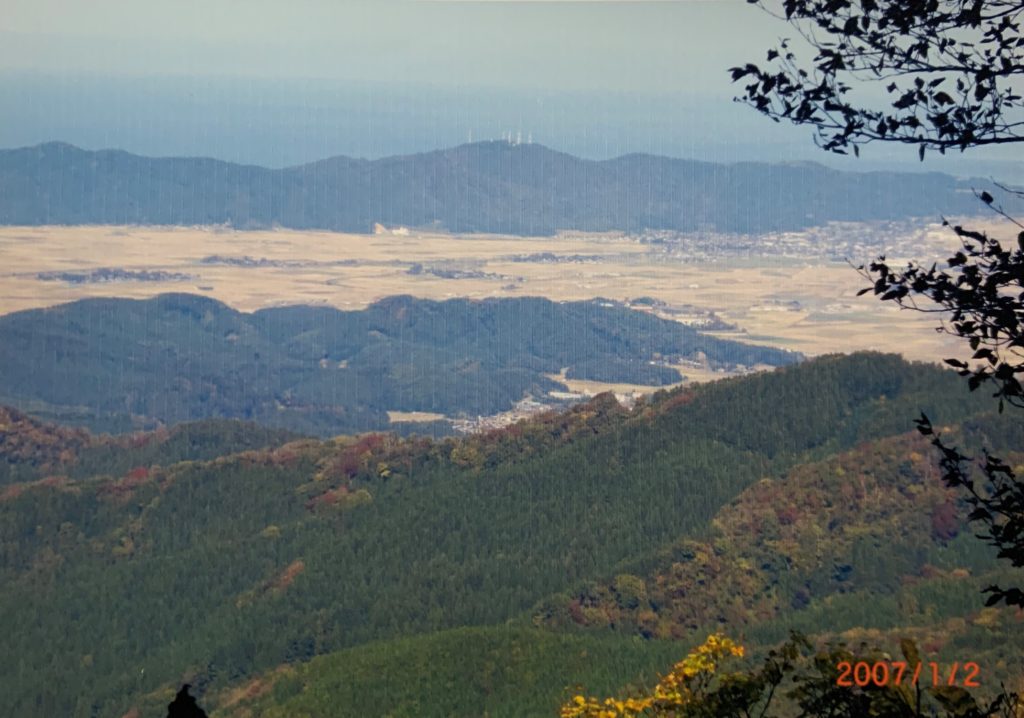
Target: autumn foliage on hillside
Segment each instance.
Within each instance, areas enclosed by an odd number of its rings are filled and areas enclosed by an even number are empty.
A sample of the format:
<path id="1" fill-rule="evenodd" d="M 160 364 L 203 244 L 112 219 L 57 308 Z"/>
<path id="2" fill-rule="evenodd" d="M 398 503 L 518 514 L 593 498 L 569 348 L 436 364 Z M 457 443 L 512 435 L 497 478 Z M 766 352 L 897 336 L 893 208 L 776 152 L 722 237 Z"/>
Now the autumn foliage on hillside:
<path id="1" fill-rule="evenodd" d="M 623 573 L 599 582 L 590 582 L 570 594 L 545 602 L 534 614 L 539 625 L 605 627 L 653 638 L 681 638 L 713 624 L 734 631 L 806 607 L 817 597 L 833 594 L 891 590 L 930 578 L 968 576 L 968 569 L 940 569 L 928 563 L 929 556 L 969 529 L 952 491 L 942 482 L 923 438 L 910 433 L 868 444 L 820 462 L 798 465 L 780 480 L 765 479 L 744 491 L 713 519 L 708 539 L 685 538 L 664 551 L 643 575 Z"/>
<path id="2" fill-rule="evenodd" d="M 98 476 L 138 480 L 142 472 L 155 465 L 167 465 L 183 461 L 212 459 L 226 454 L 278 446 L 297 437 L 293 432 L 265 428 L 242 421 L 213 419 L 117 435 L 95 434 L 81 428 L 68 427 L 42 421 L 10 407 L 0 406 L 0 485 L 31 482 L 54 477 L 81 479 Z"/>
<path id="3" fill-rule="evenodd" d="M 22 466 L 37 474 L 58 471 L 72 463 L 81 449 L 91 444 L 93 440 L 90 434 L 82 429 L 68 428 L 42 422 L 10 407 L 0 406 L 0 483 L 10 481 L 16 470 Z"/>
<path id="4" fill-rule="evenodd" d="M 635 697 L 596 699 L 577 694 L 561 711 L 561 718 L 630 718 L 643 715 L 675 715 L 686 710 L 702 700 L 712 681 L 721 662 L 731 657 L 743 657 L 744 649 L 726 636 L 714 633 L 702 644 L 673 666 L 649 694 Z"/>

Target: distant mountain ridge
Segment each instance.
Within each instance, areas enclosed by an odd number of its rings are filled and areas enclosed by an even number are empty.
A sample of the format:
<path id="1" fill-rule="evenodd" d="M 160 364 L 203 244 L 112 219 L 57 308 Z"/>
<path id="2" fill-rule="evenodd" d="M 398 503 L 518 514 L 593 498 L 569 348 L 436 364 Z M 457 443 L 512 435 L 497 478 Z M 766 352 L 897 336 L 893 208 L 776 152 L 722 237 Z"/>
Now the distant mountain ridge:
<path id="1" fill-rule="evenodd" d="M 327 434 L 389 427 L 387 411 L 426 411 L 452 416 L 505 412 L 526 395 L 540 397 L 566 386 L 548 377 L 565 369 L 575 378 L 662 386 L 682 379 L 678 371 L 665 363 L 665 358 L 696 359 L 702 354 L 712 367 L 765 364 L 777 366 L 800 361 L 799 354 L 712 337 L 687 326 L 617 304 L 589 301 L 558 303 L 540 298 L 430 301 L 406 296 L 387 297 L 360 311 L 297 305 L 243 313 L 212 299 L 191 294 L 165 294 L 146 300 L 99 298 L 0 316 L 0 398 L 23 410 L 64 420 L 84 421 L 94 429 L 111 430 L 205 418 L 245 418 L 296 431 Z"/>
<path id="2" fill-rule="evenodd" d="M 780 164 L 742 163 L 727 165 L 633 153 L 604 161 L 586 160 L 539 145 L 488 141 L 417 154 L 369 160 L 340 156 L 279 170 L 206 158 L 150 158 L 118 150 L 88 151 L 60 142 L 0 151 L 0 225 L 82 224 L 231 225 L 240 228 L 282 227 L 369 233 L 375 224 L 433 227 L 454 232 L 547 235 L 563 230 L 640 232 L 646 229 L 751 233 L 780 230 L 797 230 L 831 221 L 866 221 L 978 213 L 981 206 L 971 190 L 995 190 L 987 180 L 962 180 L 940 173 L 844 172 L 807 162 Z"/>

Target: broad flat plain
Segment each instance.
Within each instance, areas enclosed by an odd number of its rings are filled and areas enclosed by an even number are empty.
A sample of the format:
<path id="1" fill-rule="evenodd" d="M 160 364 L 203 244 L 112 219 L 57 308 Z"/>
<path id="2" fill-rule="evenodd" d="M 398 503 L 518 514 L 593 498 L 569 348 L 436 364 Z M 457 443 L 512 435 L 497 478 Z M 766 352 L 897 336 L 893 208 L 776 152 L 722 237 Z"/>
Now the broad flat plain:
<path id="1" fill-rule="evenodd" d="M 716 334 L 796 350 L 809 355 L 870 349 L 899 353 L 910 359 L 930 361 L 964 353 L 958 340 L 936 332 L 937 316 L 904 311 L 869 295 L 855 296 L 868 283 L 848 264 L 822 257 L 804 258 L 769 254 L 709 258 L 683 257 L 622 235 L 564 234 L 553 237 L 457 236 L 433 233 L 385 233 L 362 235 L 287 230 L 239 231 L 221 228 L 49 226 L 0 228 L 0 313 L 50 306 L 84 297 L 113 296 L 143 298 L 166 292 L 187 292 L 207 295 L 245 312 L 282 304 L 322 304 L 352 311 L 388 295 L 407 294 L 429 299 L 541 296 L 556 300 L 581 300 L 599 297 L 625 301 L 649 296 L 667 305 L 652 310 L 687 322 L 708 310 L 740 330 Z M 944 259 L 958 242 L 950 229 L 928 224 L 917 232 L 905 255 L 888 257 L 895 267 L 910 258 L 929 262 Z M 188 275 L 188 280 L 78 282 L 40 279 L 41 272 L 87 273 L 100 268 Z M 682 371 L 697 382 L 721 376 L 689 367 Z M 569 382 L 573 391 L 596 391 L 595 382 Z M 999 233 L 999 225 L 972 220 L 971 226 Z M 870 261 L 874 256 L 849 257 L 856 264 Z M 616 392 L 642 388 L 615 384 Z"/>

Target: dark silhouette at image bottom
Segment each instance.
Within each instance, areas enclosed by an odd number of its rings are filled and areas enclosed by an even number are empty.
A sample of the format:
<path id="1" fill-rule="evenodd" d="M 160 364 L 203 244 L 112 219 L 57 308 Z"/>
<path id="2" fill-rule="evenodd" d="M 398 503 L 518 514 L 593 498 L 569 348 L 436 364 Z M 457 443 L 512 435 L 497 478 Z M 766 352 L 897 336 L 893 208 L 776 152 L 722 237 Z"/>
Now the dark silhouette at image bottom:
<path id="1" fill-rule="evenodd" d="M 208 718 L 206 713 L 199 707 L 194 697 L 189 694 L 190 684 L 184 684 L 177 694 L 175 698 L 168 706 L 168 718 Z"/>

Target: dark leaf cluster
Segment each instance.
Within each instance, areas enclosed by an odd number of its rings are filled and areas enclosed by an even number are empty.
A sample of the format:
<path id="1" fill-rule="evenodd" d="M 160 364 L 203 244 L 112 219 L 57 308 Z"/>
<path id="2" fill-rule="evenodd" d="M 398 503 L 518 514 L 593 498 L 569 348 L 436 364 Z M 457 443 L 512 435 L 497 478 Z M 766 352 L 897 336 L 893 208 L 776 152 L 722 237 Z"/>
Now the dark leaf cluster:
<path id="1" fill-rule="evenodd" d="M 985 451 L 984 460 L 978 465 L 985 482 L 976 482 L 971 466 L 972 459 L 945 443 L 924 413 L 916 422 L 921 435 L 932 437 L 931 442 L 939 451 L 942 478 L 947 485 L 961 491 L 970 510 L 969 519 L 985 527 L 979 537 L 997 549 L 999 558 L 1007 560 L 1016 568 L 1024 567 L 1024 484 L 1018 480 L 1010 466 Z M 1003 588 L 993 585 L 984 590 L 990 595 L 985 604 L 990 606 L 1002 603 L 1011 606 L 1024 607 L 1024 591 L 1018 588 Z"/>
<path id="2" fill-rule="evenodd" d="M 972 352 L 973 365 L 961 359 L 946 359 L 947 363 L 967 379 L 972 390 L 991 382 L 997 387 L 993 396 L 999 399 L 1001 409 L 1004 403 L 1024 408 L 1024 389 L 1019 378 L 1024 369 L 1024 230 L 1017 234 L 1016 247 L 1004 247 L 1001 242 L 985 233 L 957 225 L 952 228 L 961 241 L 961 248 L 947 259 L 944 266 L 934 263 L 929 267 L 912 262 L 902 269 L 892 268 L 882 256 L 859 272 L 873 284 L 861 290 L 860 294 L 872 292 L 884 301 L 894 301 L 902 307 L 942 314 L 948 318 L 937 330 L 966 339 Z M 917 298 L 929 299 L 936 307 L 918 307 Z M 981 192 L 980 199 L 991 206 L 994 200 L 988 192 Z"/>
<path id="3" fill-rule="evenodd" d="M 1024 73 L 1020 20 L 1024 7 L 1020 0 L 782 0 L 780 13 L 763 0 L 748 0 L 788 21 L 816 54 L 810 64 L 798 63 L 792 40 L 786 39 L 767 53 L 767 65 L 748 64 L 730 69 L 733 81 L 745 81 L 743 96 L 736 98 L 775 120 L 814 125 L 816 142 L 825 150 L 844 154 L 876 139 L 917 145 L 921 159 L 926 151 L 1018 142 L 1024 139 L 1024 118 L 1018 80 Z M 875 83 L 889 95 L 888 102 L 877 103 L 851 98 L 851 82 Z"/>
<path id="4" fill-rule="evenodd" d="M 1024 230 L 1018 233 L 1015 247 L 1006 247 L 988 234 L 957 225 L 952 228 L 961 241 L 961 248 L 941 267 L 935 262 L 929 268 L 913 263 L 901 270 L 891 268 L 881 256 L 860 273 L 873 284 L 859 293 L 873 292 L 882 299 L 919 311 L 937 312 L 949 318 L 938 329 L 967 340 L 974 364 L 956 357 L 944 360 L 965 378 L 971 390 L 993 383 L 1001 412 L 1005 404 L 1024 408 L 1024 389 L 1018 376 L 1024 371 L 1024 261 Z M 986 532 L 979 536 L 998 549 L 998 556 L 1017 568 L 1024 566 L 1024 486 L 1006 463 L 986 453 L 980 469 L 985 478 L 984 486 L 976 486 L 969 464 L 971 459 L 943 442 L 923 412 L 917 428 L 938 448 L 943 479 L 950 487 L 961 489 L 971 510 L 970 519 L 983 525 Z M 988 604 L 1004 603 L 1024 607 L 1024 590 L 990 586 Z M 1024 226 L 1007 215 L 988 192 L 980 192 L 979 199 L 1023 230 Z M 916 298 L 931 300 L 935 308 L 917 306 Z"/>

